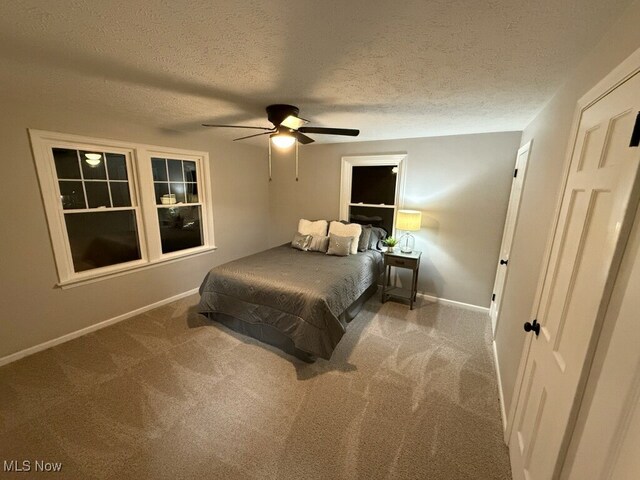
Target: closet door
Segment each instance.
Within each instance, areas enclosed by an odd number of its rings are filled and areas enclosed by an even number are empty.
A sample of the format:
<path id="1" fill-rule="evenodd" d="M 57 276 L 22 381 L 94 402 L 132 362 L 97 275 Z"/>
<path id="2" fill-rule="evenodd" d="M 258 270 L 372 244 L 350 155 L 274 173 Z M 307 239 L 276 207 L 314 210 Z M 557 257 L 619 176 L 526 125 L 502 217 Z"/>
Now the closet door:
<path id="1" fill-rule="evenodd" d="M 555 477 L 567 433 L 571 431 L 571 420 L 576 396 L 581 397 L 580 383 L 586 363 L 590 358 L 604 318 L 634 215 L 638 197 L 638 167 L 640 163 L 640 148 L 630 145 L 640 110 L 640 74 L 639 73 L 583 111 L 560 212 L 540 300 L 537 319 L 526 322 L 527 335 L 534 335 L 528 355 L 509 444 L 514 479 L 547 480 Z"/>

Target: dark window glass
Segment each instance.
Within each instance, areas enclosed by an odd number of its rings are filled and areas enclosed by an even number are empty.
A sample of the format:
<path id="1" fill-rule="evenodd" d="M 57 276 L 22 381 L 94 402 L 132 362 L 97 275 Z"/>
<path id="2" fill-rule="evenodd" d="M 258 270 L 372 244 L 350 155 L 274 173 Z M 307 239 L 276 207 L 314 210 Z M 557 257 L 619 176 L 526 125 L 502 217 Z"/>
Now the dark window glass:
<path id="1" fill-rule="evenodd" d="M 77 151 L 68 149 L 56 148 L 52 148 L 55 164 L 58 179 L 81 179 L 78 161 Z"/>
<path id="2" fill-rule="evenodd" d="M 84 193 L 81 181 L 60 181 L 59 184 L 63 209 L 81 209 L 86 208 Z"/>
<path id="3" fill-rule="evenodd" d="M 393 230 L 394 208 L 358 207 L 351 206 L 349 212 L 349 221 L 353 223 L 358 223 L 364 225 L 370 225 L 384 228 L 390 235 Z"/>
<path id="4" fill-rule="evenodd" d="M 191 161 L 183 161 L 184 171 L 184 178 L 186 182 L 197 182 L 196 167 L 196 163 Z"/>
<path id="5" fill-rule="evenodd" d="M 111 207 L 110 203 L 109 192 L 107 182 L 85 182 L 85 189 L 86 189 L 88 208 L 106 207 Z"/>
<path id="6" fill-rule="evenodd" d="M 166 159 L 152 158 L 152 162 L 153 180 L 156 181 L 167 181 Z"/>
<path id="7" fill-rule="evenodd" d="M 352 170 L 352 180 L 351 203 L 379 204 L 394 205 L 395 201 L 395 193 L 397 174 L 393 173 L 394 166 L 355 166 Z"/>
<path id="8" fill-rule="evenodd" d="M 173 182 L 184 182 L 182 167 L 182 161 L 176 160 L 168 160 L 169 180 Z"/>
<path id="9" fill-rule="evenodd" d="M 184 207 L 159 208 L 158 211 L 162 249 L 163 253 L 167 253 L 182 250 L 203 245 L 203 237 L 201 229 L 201 214 L 199 206 L 187 206 Z"/>
<path id="10" fill-rule="evenodd" d="M 116 154 L 106 153 L 108 174 L 110 180 L 127 180 L 126 160 L 124 155 Z"/>
<path id="11" fill-rule="evenodd" d="M 124 182 L 109 182 L 109 186 L 111 190 L 111 195 L 113 207 L 126 207 L 131 206 L 131 201 L 129 191 L 128 183 Z"/>
<path id="12" fill-rule="evenodd" d="M 185 188 L 183 183 L 177 183 L 173 182 L 171 183 L 170 184 L 170 193 L 175 195 L 176 199 L 176 202 L 186 202 L 185 195 Z"/>
<path id="13" fill-rule="evenodd" d="M 156 204 L 160 205 L 162 202 L 161 197 L 164 195 L 168 195 L 169 193 L 169 187 L 168 183 L 154 183 L 155 192 L 156 200 Z"/>
<path id="14" fill-rule="evenodd" d="M 137 232 L 135 212 L 131 210 L 124 211 L 113 211 L 65 214 L 65 218 L 75 272 L 79 272 L 140 259 L 141 257 Z"/>
<path id="15" fill-rule="evenodd" d="M 84 179 L 96 179 L 101 180 L 106 179 L 106 172 L 104 154 L 99 152 L 85 151 L 80 151 L 80 157 Z M 100 155 L 100 159 L 96 160 L 87 158 L 86 154 L 93 154 Z"/>
<path id="16" fill-rule="evenodd" d="M 186 193 L 187 203 L 198 203 L 198 193 L 197 184 L 195 183 L 187 183 L 186 185 L 185 183 L 186 189 Z"/>

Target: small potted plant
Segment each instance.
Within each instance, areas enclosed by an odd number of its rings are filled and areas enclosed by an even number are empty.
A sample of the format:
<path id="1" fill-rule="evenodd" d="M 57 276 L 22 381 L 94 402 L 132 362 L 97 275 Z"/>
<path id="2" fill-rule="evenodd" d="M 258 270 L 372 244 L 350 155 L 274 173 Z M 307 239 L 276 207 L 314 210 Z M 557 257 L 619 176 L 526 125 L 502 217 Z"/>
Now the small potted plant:
<path id="1" fill-rule="evenodd" d="M 382 241 L 384 245 L 387 246 L 387 252 L 392 253 L 394 252 L 394 247 L 398 244 L 398 240 L 392 237 L 389 237 Z"/>

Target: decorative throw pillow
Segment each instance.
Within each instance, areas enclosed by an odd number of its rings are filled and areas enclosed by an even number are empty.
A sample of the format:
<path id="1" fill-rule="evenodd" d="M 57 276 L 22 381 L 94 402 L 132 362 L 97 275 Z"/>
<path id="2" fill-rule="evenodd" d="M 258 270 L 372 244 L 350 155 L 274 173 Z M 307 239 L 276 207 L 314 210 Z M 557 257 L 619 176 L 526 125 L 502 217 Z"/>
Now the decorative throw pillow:
<path id="1" fill-rule="evenodd" d="M 358 244 L 358 252 L 362 252 L 366 251 L 369 247 L 370 239 L 372 231 L 372 225 L 367 225 L 362 227 L 362 232 L 359 239 Z"/>
<path id="2" fill-rule="evenodd" d="M 353 237 L 346 237 L 340 236 L 333 234 L 329 234 L 329 244 L 327 252 L 328 255 L 343 256 L 347 256 L 350 254 L 351 248 L 353 241 Z"/>
<path id="3" fill-rule="evenodd" d="M 316 251 L 326 253 L 328 249 L 329 243 L 329 236 L 317 236 L 315 235 L 311 237 L 311 241 L 309 247 L 309 251 Z"/>
<path id="4" fill-rule="evenodd" d="M 298 232 L 304 235 L 322 236 L 326 236 L 327 232 L 328 222 L 325 220 L 310 221 L 305 219 L 300 219 L 298 226 Z"/>
<path id="5" fill-rule="evenodd" d="M 356 254 L 358 250 L 358 246 L 359 238 L 362 232 L 362 228 L 360 224 L 344 224 L 340 222 L 336 221 L 331 221 L 329 228 L 329 234 L 352 237 L 353 239 L 350 249 L 350 254 Z"/>
<path id="6" fill-rule="evenodd" d="M 291 243 L 292 247 L 303 251 L 307 251 L 310 245 L 312 237 L 311 235 L 304 235 L 298 232 L 294 236 L 294 237 Z"/>
<path id="7" fill-rule="evenodd" d="M 369 242 L 369 249 L 381 250 L 381 241 L 387 238 L 388 234 L 387 234 L 386 230 L 380 227 L 371 227 L 371 234 Z"/>

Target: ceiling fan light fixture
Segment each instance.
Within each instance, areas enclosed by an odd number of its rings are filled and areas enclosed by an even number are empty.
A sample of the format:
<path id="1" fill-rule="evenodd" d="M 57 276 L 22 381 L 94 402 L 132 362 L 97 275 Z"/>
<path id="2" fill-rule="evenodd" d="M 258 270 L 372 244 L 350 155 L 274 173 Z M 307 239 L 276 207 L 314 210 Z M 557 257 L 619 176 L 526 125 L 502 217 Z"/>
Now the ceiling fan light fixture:
<path id="1" fill-rule="evenodd" d="M 276 134 L 270 136 L 272 142 L 276 147 L 281 148 L 288 148 L 292 146 L 295 142 L 295 137 L 291 135 L 287 134 L 280 133 Z"/>

